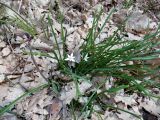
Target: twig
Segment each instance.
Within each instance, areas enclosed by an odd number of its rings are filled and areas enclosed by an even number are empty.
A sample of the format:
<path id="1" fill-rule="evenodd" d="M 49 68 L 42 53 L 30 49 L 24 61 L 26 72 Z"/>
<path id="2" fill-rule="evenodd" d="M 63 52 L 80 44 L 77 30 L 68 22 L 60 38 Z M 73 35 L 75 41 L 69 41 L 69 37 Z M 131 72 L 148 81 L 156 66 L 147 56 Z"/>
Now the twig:
<path id="1" fill-rule="evenodd" d="M 37 70 L 43 78 L 47 81 L 49 80 L 43 75 L 43 74 L 39 68 L 37 62 L 36 63 L 35 59 L 33 55 L 32 48 L 30 44 L 30 40 L 28 39 L 29 40 L 28 43 L 28 47 L 30 52 L 31 58 Z"/>
<path id="2" fill-rule="evenodd" d="M 22 77 L 24 73 L 25 65 L 27 64 L 26 62 L 23 68 L 22 73 L 19 79 L 18 78 L 18 83 L 27 93 L 28 91 L 29 90 L 20 83 L 22 82 L 20 82 Z"/>

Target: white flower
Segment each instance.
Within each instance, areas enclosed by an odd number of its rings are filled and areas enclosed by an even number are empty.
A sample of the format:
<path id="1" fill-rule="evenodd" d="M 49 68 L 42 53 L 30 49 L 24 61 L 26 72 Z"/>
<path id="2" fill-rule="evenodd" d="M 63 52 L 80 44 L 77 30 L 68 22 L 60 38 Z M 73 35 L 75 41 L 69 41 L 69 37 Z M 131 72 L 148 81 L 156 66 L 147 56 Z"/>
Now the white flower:
<path id="1" fill-rule="evenodd" d="M 71 55 L 67 55 L 68 57 L 64 60 L 68 61 L 75 62 L 75 57 L 73 56 L 73 52 Z"/>
<path id="2" fill-rule="evenodd" d="M 84 58 L 84 61 L 88 61 L 88 57 L 89 59 L 88 54 L 89 53 L 87 53 Z"/>

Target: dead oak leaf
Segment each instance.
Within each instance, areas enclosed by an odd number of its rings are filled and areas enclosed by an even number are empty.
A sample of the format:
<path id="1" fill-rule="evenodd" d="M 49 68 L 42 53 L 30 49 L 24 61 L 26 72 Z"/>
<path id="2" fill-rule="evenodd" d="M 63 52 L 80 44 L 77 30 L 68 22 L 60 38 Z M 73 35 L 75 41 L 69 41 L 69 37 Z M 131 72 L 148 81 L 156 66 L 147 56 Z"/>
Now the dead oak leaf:
<path id="1" fill-rule="evenodd" d="M 50 119 L 48 120 L 53 120 L 53 117 L 55 119 L 59 117 L 59 114 L 61 110 L 63 105 L 61 100 L 57 98 L 54 98 L 52 104 L 50 106 L 50 114 L 49 112 L 50 116 Z"/>

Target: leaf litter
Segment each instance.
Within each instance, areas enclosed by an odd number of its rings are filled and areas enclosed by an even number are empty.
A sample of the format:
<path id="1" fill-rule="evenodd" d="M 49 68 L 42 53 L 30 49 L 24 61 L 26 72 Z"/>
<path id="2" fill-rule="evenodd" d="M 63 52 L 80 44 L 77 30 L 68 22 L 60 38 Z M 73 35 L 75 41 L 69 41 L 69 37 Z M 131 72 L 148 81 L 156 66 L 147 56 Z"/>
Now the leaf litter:
<path id="1" fill-rule="evenodd" d="M 114 34 L 120 24 L 121 24 L 129 17 L 125 25 L 125 31 L 126 37 L 123 39 L 134 40 L 142 40 L 142 39 L 146 33 L 153 32 L 157 29 L 157 24 L 155 20 L 147 15 L 143 9 L 142 4 L 137 3 L 137 9 L 132 6 L 128 9 L 122 9 L 123 0 L 118 0 L 114 1 L 108 0 L 101 1 L 97 0 L 91 0 L 87 1 L 81 0 L 67 0 L 65 1 L 61 1 L 60 6 L 61 10 L 63 7 L 65 21 L 64 28 L 67 29 L 68 35 L 66 41 L 66 46 L 68 51 L 68 55 L 73 55 L 75 59 L 74 63 L 68 63 L 70 67 L 74 67 L 76 62 L 78 64 L 81 60 L 81 47 L 84 42 L 88 32 L 92 25 L 94 19 L 92 13 L 97 8 L 104 6 L 106 11 L 101 17 L 99 26 L 103 25 L 104 19 L 108 14 L 108 12 L 113 5 L 119 10 L 113 14 L 112 19 L 105 26 L 102 32 L 96 40 L 97 44 Z M 8 104 L 24 93 L 28 89 L 33 88 L 47 82 L 40 74 L 33 62 L 32 58 L 28 54 L 24 54 L 24 52 L 28 52 L 26 35 L 24 30 L 20 30 L 11 24 L 10 29 L 16 37 L 12 37 L 11 33 L 0 35 L 0 86 L 1 90 L 0 97 L 0 106 L 4 106 Z M 101 84 L 107 78 L 97 76 L 92 80 L 96 83 L 91 83 L 83 80 L 77 87 L 74 82 L 64 83 L 58 97 L 47 89 L 45 89 L 37 93 L 25 98 L 17 103 L 12 110 L 24 119 L 29 120 L 61 119 L 61 118 L 66 116 L 65 112 L 69 110 L 65 108 L 74 100 L 78 100 L 80 104 L 84 104 L 88 102 L 89 98 L 83 96 L 86 94 L 91 94 L 97 84 Z M 2 0 L 2 2 L 12 7 L 31 23 L 36 24 L 37 37 L 31 40 L 31 44 L 33 51 L 36 55 L 34 58 L 40 70 L 48 80 L 52 74 L 56 78 L 65 77 L 57 69 L 57 61 L 41 55 L 40 53 L 42 52 L 51 54 L 52 49 L 55 48 L 52 37 L 48 39 L 45 38 L 46 33 L 42 30 L 42 26 L 41 20 L 45 13 L 49 13 L 49 5 L 56 8 L 56 0 L 49 1 L 51 0 L 42 1 L 44 0 L 14 1 L 8 1 Z M 114 103 L 113 107 L 121 108 L 116 110 L 108 108 L 103 112 L 97 112 L 102 110 L 100 105 L 94 105 L 93 110 L 94 111 L 91 115 L 92 120 L 104 119 L 109 120 L 123 120 L 138 119 L 133 115 L 119 109 L 123 109 L 129 112 L 134 113 L 142 118 L 144 110 L 160 119 L 160 104 L 158 99 L 153 99 L 145 97 L 144 98 L 135 93 L 131 94 L 127 94 L 123 88 L 122 90 L 114 95 L 110 95 L 106 93 L 106 97 L 113 98 Z M 61 31 L 61 26 L 58 22 L 57 16 L 52 14 L 52 17 L 57 38 L 61 39 L 59 35 Z M 111 77 L 110 81 L 105 82 L 104 88 L 108 90 L 114 86 L 115 79 Z M 16 116 L 6 113 L 1 119 L 12 119 L 19 120 Z M 8 8 L 6 12 L 9 17 L 16 17 L 15 13 Z M 153 13 L 155 10 L 159 11 L 159 7 L 155 7 L 149 10 Z M 159 14 L 157 11 L 154 16 L 158 19 Z M 52 10 L 54 14 L 58 11 Z M 75 111 L 79 114 L 81 111 Z M 146 0 L 148 4 L 150 0 Z M 8 118 L 4 118 L 6 114 Z M 151 5 L 153 6 L 154 2 Z"/>

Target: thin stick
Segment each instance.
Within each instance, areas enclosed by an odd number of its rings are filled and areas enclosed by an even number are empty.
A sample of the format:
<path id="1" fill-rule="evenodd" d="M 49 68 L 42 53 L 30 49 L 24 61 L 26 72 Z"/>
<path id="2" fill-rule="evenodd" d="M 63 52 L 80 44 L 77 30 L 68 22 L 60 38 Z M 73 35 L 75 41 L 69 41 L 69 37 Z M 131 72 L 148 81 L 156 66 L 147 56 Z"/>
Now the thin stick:
<path id="1" fill-rule="evenodd" d="M 39 68 L 37 62 L 36 63 L 35 59 L 33 55 L 32 48 L 30 44 L 30 40 L 28 43 L 28 47 L 30 52 L 31 58 L 37 70 L 43 78 L 47 81 L 49 80 L 43 75 L 43 74 Z"/>

